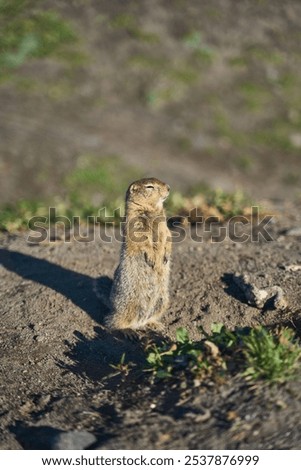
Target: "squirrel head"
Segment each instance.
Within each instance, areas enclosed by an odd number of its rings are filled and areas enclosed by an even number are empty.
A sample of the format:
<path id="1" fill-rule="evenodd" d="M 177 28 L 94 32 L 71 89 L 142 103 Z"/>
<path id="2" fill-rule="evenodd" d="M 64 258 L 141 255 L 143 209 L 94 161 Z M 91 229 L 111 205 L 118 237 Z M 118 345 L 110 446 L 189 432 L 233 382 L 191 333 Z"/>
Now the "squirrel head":
<path id="1" fill-rule="evenodd" d="M 157 179 L 152 177 L 153 178 L 146 178 L 139 180 L 133 182 L 129 187 L 126 194 L 126 203 L 135 205 L 140 206 L 150 211 L 155 210 L 163 210 L 163 203 L 168 196 L 169 195 L 170 187 L 169 185 Z"/>

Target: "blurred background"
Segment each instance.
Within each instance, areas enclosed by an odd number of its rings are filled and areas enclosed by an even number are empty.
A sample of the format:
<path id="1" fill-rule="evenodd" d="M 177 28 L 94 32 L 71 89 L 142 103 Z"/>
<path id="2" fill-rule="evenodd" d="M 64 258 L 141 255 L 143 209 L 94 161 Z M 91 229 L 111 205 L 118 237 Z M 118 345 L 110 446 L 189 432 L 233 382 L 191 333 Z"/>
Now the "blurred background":
<path id="1" fill-rule="evenodd" d="M 301 4 L 300 0 L 112 0 L 0 0 L 0 228 L 17 229 L 33 214 L 42 214 L 48 204 L 56 205 L 60 213 L 74 213 L 86 215 L 105 204 L 116 205 L 133 179 L 145 176 L 155 176 L 168 182 L 174 190 L 172 204 L 180 206 L 185 198 L 194 194 L 206 194 L 207 199 L 230 202 L 238 207 L 247 194 L 255 200 L 263 199 L 301 201 Z"/>

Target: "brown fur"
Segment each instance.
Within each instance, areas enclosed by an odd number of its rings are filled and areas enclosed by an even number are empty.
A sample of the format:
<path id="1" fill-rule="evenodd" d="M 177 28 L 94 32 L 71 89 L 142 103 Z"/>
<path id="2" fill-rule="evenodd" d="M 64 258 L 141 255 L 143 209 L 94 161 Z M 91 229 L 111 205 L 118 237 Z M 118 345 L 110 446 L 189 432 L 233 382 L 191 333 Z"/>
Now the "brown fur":
<path id="1" fill-rule="evenodd" d="M 163 203 L 169 192 L 169 186 L 154 178 L 145 178 L 131 184 L 126 194 L 126 219 L 123 231 L 123 240 L 119 265 L 115 271 L 114 280 L 110 296 L 111 312 L 107 320 L 107 325 L 112 328 L 121 329 L 130 329 L 135 330 L 158 325 L 161 317 L 168 307 L 169 299 L 169 280 L 171 245 L 171 235 L 167 226 Z"/>

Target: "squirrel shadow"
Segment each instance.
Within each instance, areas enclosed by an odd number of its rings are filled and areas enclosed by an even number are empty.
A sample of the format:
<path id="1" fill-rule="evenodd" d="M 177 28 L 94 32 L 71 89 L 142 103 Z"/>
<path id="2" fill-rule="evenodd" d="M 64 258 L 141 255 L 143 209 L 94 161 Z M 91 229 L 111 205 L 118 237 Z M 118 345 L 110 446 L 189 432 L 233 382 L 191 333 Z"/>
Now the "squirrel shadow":
<path id="1" fill-rule="evenodd" d="M 109 296 L 113 281 L 107 276 L 102 276 L 98 278 L 93 278 L 85 274 L 81 274 L 48 261 L 15 251 L 0 248 L 0 264 L 8 270 L 15 273 L 23 278 L 43 285 L 63 295 L 90 316 L 99 326 L 94 328 L 95 334 L 94 338 L 87 338 L 79 331 L 74 332 L 77 342 L 73 344 L 68 344 L 68 349 L 66 356 L 70 360 L 57 363 L 57 366 L 83 377 L 87 377 L 94 381 L 102 380 L 105 376 L 110 376 L 114 370 L 113 366 L 119 364 L 123 353 L 127 363 L 134 363 L 140 367 L 145 363 L 145 353 L 144 348 L 146 343 L 153 340 L 158 341 L 162 340 L 162 335 L 150 331 L 137 341 L 132 341 L 127 338 L 119 331 L 111 331 L 101 326 L 105 317 L 109 312 Z"/>
<path id="2" fill-rule="evenodd" d="M 95 336 L 88 338 L 78 331 L 73 332 L 77 342 L 73 344 L 66 343 L 69 348 L 65 354 L 68 359 L 66 362 L 60 361 L 58 366 L 75 374 L 93 381 L 99 383 L 99 381 L 104 381 L 108 384 L 112 382 L 119 381 L 123 374 L 118 372 L 117 366 L 122 363 L 122 356 L 124 356 L 124 364 L 128 364 L 129 372 L 140 369 L 145 365 L 145 353 L 144 348 L 147 337 L 142 338 L 138 341 L 132 341 L 125 337 L 121 332 L 117 331 L 112 332 L 102 327 L 94 327 Z"/>
<path id="3" fill-rule="evenodd" d="M 101 299 L 109 295 L 112 283 L 112 281 L 109 277 L 105 276 L 95 279 L 87 275 L 78 273 L 69 269 L 60 266 L 44 259 L 35 258 L 35 257 L 15 251 L 0 248 L 0 264 L 8 270 L 17 274 L 24 279 L 27 279 L 45 286 L 63 295 L 88 314 L 92 319 L 98 323 L 102 323 L 105 316 L 108 312 L 108 307 Z M 102 295 L 97 296 L 93 288 L 96 281 L 97 283 L 97 289 Z"/>

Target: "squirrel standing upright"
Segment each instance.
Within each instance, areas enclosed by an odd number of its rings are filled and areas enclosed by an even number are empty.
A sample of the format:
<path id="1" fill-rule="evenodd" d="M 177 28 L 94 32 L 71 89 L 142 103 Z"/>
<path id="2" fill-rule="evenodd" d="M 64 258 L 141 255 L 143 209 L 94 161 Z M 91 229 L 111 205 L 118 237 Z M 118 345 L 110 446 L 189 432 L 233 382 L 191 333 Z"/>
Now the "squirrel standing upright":
<path id="1" fill-rule="evenodd" d="M 110 303 L 111 311 L 106 321 L 106 325 L 111 329 L 136 330 L 147 328 L 155 329 L 161 326 L 160 319 L 167 308 L 169 303 L 169 284 L 171 245 L 171 234 L 167 226 L 163 203 L 168 196 L 170 189 L 168 185 L 155 178 L 146 178 L 133 182 L 129 187 L 126 194 L 126 203 L 125 222 L 123 230 L 123 239 L 119 264 L 115 272 L 110 297 Z"/>

